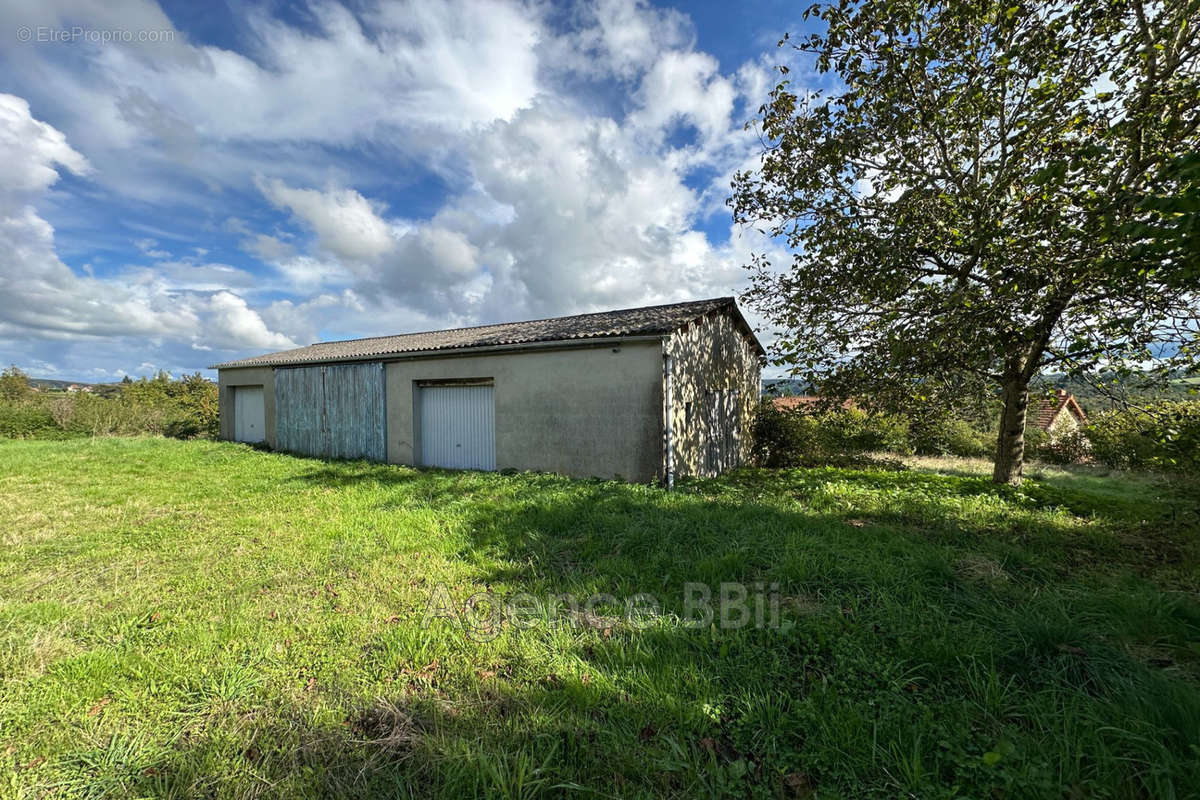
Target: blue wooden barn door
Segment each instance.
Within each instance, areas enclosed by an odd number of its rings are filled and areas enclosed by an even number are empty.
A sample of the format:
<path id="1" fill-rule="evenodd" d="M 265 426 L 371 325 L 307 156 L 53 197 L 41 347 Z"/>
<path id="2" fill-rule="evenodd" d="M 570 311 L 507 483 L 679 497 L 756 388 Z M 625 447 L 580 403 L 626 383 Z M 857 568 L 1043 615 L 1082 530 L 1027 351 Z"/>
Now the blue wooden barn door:
<path id="1" fill-rule="evenodd" d="M 384 382 L 384 368 L 381 362 L 325 367 L 325 420 L 327 435 L 327 456 L 334 458 L 362 458 L 375 461 L 386 461 Z"/>
<path id="2" fill-rule="evenodd" d="M 378 461 L 386 461 L 386 413 L 384 393 L 384 366 L 379 361 L 357 364 L 277 369 L 275 375 L 276 413 L 276 439 L 278 449 L 305 455 L 336 458 L 362 458 Z"/>

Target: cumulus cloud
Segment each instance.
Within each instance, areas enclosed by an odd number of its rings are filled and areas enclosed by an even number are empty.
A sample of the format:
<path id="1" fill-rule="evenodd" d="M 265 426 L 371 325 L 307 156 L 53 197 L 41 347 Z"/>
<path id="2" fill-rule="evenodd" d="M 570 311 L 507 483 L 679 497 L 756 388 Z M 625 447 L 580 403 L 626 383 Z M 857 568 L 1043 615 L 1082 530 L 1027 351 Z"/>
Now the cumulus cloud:
<path id="1" fill-rule="evenodd" d="M 763 88 L 768 65 L 747 65 L 735 76 L 722 75 L 714 57 L 691 49 L 692 31 L 685 16 L 627 0 L 606 0 L 580 10 L 585 27 L 541 44 L 556 59 L 552 67 L 633 79 L 632 108 L 624 119 L 586 112 L 575 103 L 546 91 L 505 117 L 461 134 L 455 141 L 465 188 L 448 198 L 433 218 L 425 222 L 388 217 L 384 206 L 352 187 L 328 185 L 323 189 L 293 186 L 276 177 L 257 179 L 258 190 L 316 236 L 313 253 L 287 267 L 309 286 L 350 287 L 379 303 L 388 300 L 433 316 L 490 320 L 732 293 L 741 282 L 748 253 L 731 244 L 715 245 L 692 227 L 722 202 L 724 189 L 691 188 L 687 178 L 697 167 L 728 175 L 743 165 L 758 143 L 735 120 L 742 87 Z M 683 124 L 697 132 L 693 145 L 671 145 L 674 129 Z M 586 67 L 561 53 L 566 44 L 589 57 Z M 329 270 L 330 261 L 343 267 L 338 274 Z"/>
<path id="2" fill-rule="evenodd" d="M 87 108 L 104 110 L 105 134 L 125 146 L 155 126 L 174 139 L 198 141 L 213 137 L 266 141 L 305 141 L 347 145 L 366 135 L 456 130 L 510 116 L 538 93 L 536 45 L 543 34 L 537 11 L 521 4 L 491 0 L 449 0 L 443 3 L 391 2 L 364 5 L 357 14 L 337 2 L 314 0 L 300 10 L 309 25 L 303 29 L 271 15 L 268 7 L 249 7 L 239 21 L 248 29 L 246 53 L 192 42 L 176 30 L 172 40 L 155 46 L 118 44 L 85 49 L 88 75 L 56 74 L 57 81 L 75 88 L 104 88 Z M 129 29 L 138 19 L 146 29 L 174 29 L 155 3 L 127 0 L 117 15 L 103 3 L 57 4 L 21 15 L 32 24 L 83 22 Z M 12 55 L 22 60 L 40 60 L 46 54 L 27 48 Z"/>
<path id="3" fill-rule="evenodd" d="M 322 293 L 300 302 L 285 299 L 273 302 L 261 310 L 261 316 L 270 328 L 289 332 L 290 337 L 301 344 L 309 344 L 319 340 L 318 331 L 327 327 L 338 329 L 346 322 L 361 318 L 366 308 L 355 292 L 346 289 L 339 293 Z"/>
<path id="4" fill-rule="evenodd" d="M 272 203 L 291 212 L 297 221 L 316 235 L 315 255 L 277 259 L 276 266 L 291 279 L 305 286 L 336 286 L 349 280 L 361 287 L 370 286 L 419 308 L 435 295 L 441 304 L 451 297 L 463 298 L 463 285 L 480 277 L 479 250 L 460 232 L 431 223 L 412 223 L 398 218 L 386 219 L 381 215 L 382 205 L 370 201 L 354 189 L 330 187 L 323 190 L 292 187 L 277 179 L 258 179 L 258 187 Z M 271 238 L 259 235 L 252 240 L 251 247 Z"/>
<path id="5" fill-rule="evenodd" d="M 6 180 L 0 184 L 0 292 L 6 300 L 0 307 L 0 335 L 7 339 L 32 338 L 62 342 L 131 339 L 187 343 L 202 341 L 229 348 L 290 346 L 289 337 L 268 330 L 256 313 L 234 294 L 223 290 L 209 295 L 168 280 L 174 271 L 194 268 L 187 264 L 164 265 L 159 269 L 128 270 L 112 280 L 75 272 L 56 255 L 53 226 L 39 215 L 34 204 L 59 178 L 57 166 L 85 175 L 88 171 L 87 161 L 68 145 L 62 132 L 32 117 L 27 102 L 9 95 L 0 95 L 0 163 L 6 171 Z M 222 271 L 222 265 L 208 265 L 208 275 L 219 274 L 226 285 L 236 270 Z M 142 250 L 154 254 L 152 239 L 139 242 Z"/>
<path id="6" fill-rule="evenodd" d="M 277 179 L 259 179 L 255 181 L 266 198 L 278 207 L 288 209 L 301 221 L 316 233 L 320 249 L 347 262 L 372 262 L 396 247 L 391 228 L 361 194 L 352 189 L 331 188 L 324 191 L 302 188 L 294 188 Z"/>
<path id="7" fill-rule="evenodd" d="M 210 334 L 203 340 L 207 346 L 233 349 L 245 347 L 278 348 L 294 347 L 296 343 L 285 335 L 269 330 L 260 315 L 249 307 L 244 299 L 228 291 L 219 291 L 208 297 L 208 310 L 211 315 L 209 322 Z"/>
<path id="8" fill-rule="evenodd" d="M 713 227 L 734 170 L 751 163 L 758 142 L 740 126 L 771 81 L 769 60 L 757 59 L 730 73 L 696 45 L 696 34 L 686 14 L 633 0 L 599 0 L 565 8 L 526 0 L 454 0 L 439 4 L 383 0 L 346 7 L 328 0 L 305 4 L 302 25 L 272 15 L 273 7 L 253 5 L 234 10 L 247 33 L 238 51 L 178 36 L 164 47 L 115 45 L 73 48 L 5 48 L 0 65 L 58 128 L 36 119 L 23 99 L 0 95 L 0 279 L 24 309 L 0 313 L 0 343 L 15 337 L 136 337 L 168 347 L 269 350 L 326 335 L 350 336 L 732 294 L 741 286 L 749 249 L 764 243 Z M 196 210 L 231 247 L 197 240 L 211 256 L 171 244 L 164 232 L 128 242 L 137 267 L 71 268 L 55 254 L 55 230 L 37 210 L 64 170 L 114 197 Z M 52 1 L 13 17 L 46 25 L 61 19 L 101 26 L 115 14 L 149 28 L 170 28 L 170 20 L 149 0 L 81 4 Z M 414 204 L 396 186 L 429 176 Z"/>
<path id="9" fill-rule="evenodd" d="M 659 138 L 647 138 L 638 126 L 623 126 L 608 117 L 582 117 L 561 103 L 544 102 L 478 132 L 468 146 L 471 188 L 448 202 L 433 220 L 420 224 L 382 216 L 379 205 L 350 188 L 295 188 L 276 180 L 259 180 L 262 192 L 316 235 L 316 257 L 290 266 L 332 286 L 345 277 L 363 296 L 385 296 L 422 312 L 501 318 L 693 298 L 705 294 L 727 294 L 740 276 L 740 266 L 693 228 L 699 195 L 687 186 L 680 162 L 662 158 Z M 346 268 L 335 278 L 322 254 Z"/>
<path id="10" fill-rule="evenodd" d="M 0 186 L 3 190 L 0 200 L 19 201 L 23 195 L 38 193 L 50 187 L 60 176 L 56 167 L 62 167 L 81 176 L 92 170 L 85 157 L 69 146 L 64 135 L 52 127 L 33 118 L 28 102 L 22 98 L 7 94 L 0 94 L 0 152 L 4 157 L 0 159 Z"/>
<path id="11" fill-rule="evenodd" d="M 640 108 L 633 118 L 634 123 L 662 129 L 678 122 L 684 122 L 697 128 L 705 144 L 729 135 L 735 98 L 734 82 L 719 74 L 717 60 L 705 53 L 670 51 L 662 54 L 643 78 L 639 90 Z"/>
<path id="12" fill-rule="evenodd" d="M 627 81 L 635 79 L 664 51 L 690 48 L 694 33 L 689 17 L 674 9 L 659 9 L 642 0 L 597 0 L 579 7 L 581 22 L 579 29 L 559 37 L 547 45 L 552 61 L 556 66 L 597 77 L 611 75 Z"/>
<path id="13" fill-rule="evenodd" d="M 380 266 L 377 276 L 380 285 L 397 297 L 409 297 L 423 289 L 442 295 L 460 293 L 468 283 L 481 276 L 480 254 L 478 248 L 461 232 L 433 225 L 422 225 L 413 228 L 402 236 L 394 253 Z"/>

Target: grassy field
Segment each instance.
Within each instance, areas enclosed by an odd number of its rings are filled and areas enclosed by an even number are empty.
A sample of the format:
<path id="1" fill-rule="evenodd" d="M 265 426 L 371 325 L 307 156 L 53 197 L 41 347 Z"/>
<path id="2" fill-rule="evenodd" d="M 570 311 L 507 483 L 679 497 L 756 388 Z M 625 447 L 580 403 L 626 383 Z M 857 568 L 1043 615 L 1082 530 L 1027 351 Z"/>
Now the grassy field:
<path id="1" fill-rule="evenodd" d="M 881 797 L 1185 797 L 1200 788 L 1200 522 L 1196 487 L 1143 477 L 1042 470 L 1020 490 L 992 487 L 970 464 L 928 463 L 904 472 L 822 469 L 756 473 L 688 483 L 677 491 L 538 475 L 461 474 L 299 459 L 226 443 L 112 439 L 0 443 L 0 797 Z M 691 626 L 684 604 L 685 583 L 779 586 L 780 625 Z M 494 626 L 487 611 L 516 593 L 613 596 L 591 613 L 527 615 Z M 640 592 L 658 598 L 661 613 L 624 620 L 619 603 Z M 455 617 L 449 605 L 491 591 Z"/>

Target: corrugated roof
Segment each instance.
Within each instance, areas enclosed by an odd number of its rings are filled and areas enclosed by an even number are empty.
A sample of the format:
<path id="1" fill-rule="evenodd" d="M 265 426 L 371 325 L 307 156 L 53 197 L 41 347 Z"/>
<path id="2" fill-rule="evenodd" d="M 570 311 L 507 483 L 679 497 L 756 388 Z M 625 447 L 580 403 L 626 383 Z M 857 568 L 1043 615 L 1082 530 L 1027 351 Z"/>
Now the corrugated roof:
<path id="1" fill-rule="evenodd" d="M 493 346 L 612 337 L 667 334 L 699 318 L 718 311 L 728 311 L 762 355 L 763 350 L 738 309 L 733 296 L 705 300 L 536 320 L 322 343 L 213 365 L 212 369 L 263 366 L 282 366 L 355 360 L 409 353 L 458 350 Z"/>

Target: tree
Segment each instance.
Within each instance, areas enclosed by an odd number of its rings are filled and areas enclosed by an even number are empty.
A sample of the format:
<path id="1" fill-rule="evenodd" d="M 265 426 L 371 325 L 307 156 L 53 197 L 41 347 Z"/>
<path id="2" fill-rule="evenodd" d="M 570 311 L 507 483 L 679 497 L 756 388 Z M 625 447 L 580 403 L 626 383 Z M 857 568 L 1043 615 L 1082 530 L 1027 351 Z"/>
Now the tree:
<path id="1" fill-rule="evenodd" d="M 775 357 L 828 394 L 883 405 L 998 390 L 1003 402 L 995 455 L 995 481 L 1019 484 L 1024 456 L 1024 428 L 1031 381 L 1045 370 L 1081 376 L 1101 366 L 1115 375 L 1153 363 L 1158 377 L 1196 366 L 1198 309 L 1195 231 L 1184 218 L 1195 199 L 1195 175 L 1179 159 L 1197 149 L 1200 120 L 1200 0 L 1161 3 L 1127 0 L 953 3 L 844 0 L 810 9 L 826 29 L 793 44 L 833 89 L 822 92 L 793 89 L 785 73 L 755 120 L 765 144 L 758 169 L 736 174 L 730 204 L 737 222 L 755 225 L 792 250 L 790 265 L 777 268 L 765 253 L 754 257 L 748 301 L 781 330 Z"/>
<path id="2" fill-rule="evenodd" d="M 0 372 L 0 399 L 11 403 L 25 400 L 33 396 L 33 388 L 27 375 L 14 364 Z"/>

